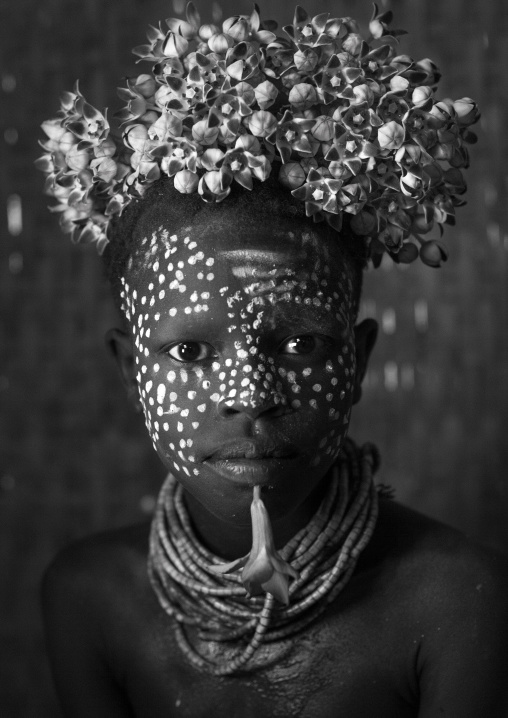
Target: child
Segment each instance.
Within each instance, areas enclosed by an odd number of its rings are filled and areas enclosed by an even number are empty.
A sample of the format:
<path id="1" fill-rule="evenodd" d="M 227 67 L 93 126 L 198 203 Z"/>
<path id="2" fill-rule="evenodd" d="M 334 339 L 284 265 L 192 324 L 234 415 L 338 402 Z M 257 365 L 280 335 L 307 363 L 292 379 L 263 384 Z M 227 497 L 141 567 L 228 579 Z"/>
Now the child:
<path id="1" fill-rule="evenodd" d="M 151 28 L 148 45 L 136 51 L 153 62 L 153 73 L 128 82 L 123 148 L 111 141 L 107 119 L 75 92 L 64 96 L 62 119 L 46 124 L 48 189 L 59 200 L 64 224 L 78 239 L 98 241 L 123 322 L 108 333 L 108 342 L 134 406 L 143 412 L 154 447 L 168 472 L 152 523 L 92 537 L 63 551 L 47 572 L 43 592 L 49 651 L 66 716 L 352 716 L 508 716 L 508 692 L 503 683 L 508 667 L 507 572 L 504 560 L 472 544 L 455 531 L 403 507 L 372 488 L 378 460 L 374 447 L 357 448 L 346 436 L 352 406 L 360 399 L 361 383 L 376 336 L 375 321 L 356 323 L 363 266 L 386 251 L 397 261 L 421 260 L 438 266 L 444 251 L 440 243 L 422 237 L 434 224 L 449 221 L 465 187 L 459 167 L 468 164 L 464 143 L 478 114 L 472 100 L 435 102 L 432 87 L 439 77 L 432 63 L 395 55 L 385 15 L 376 15 L 369 26 L 377 48 L 362 42 L 353 19 L 308 18 L 299 7 L 284 41 L 259 24 L 258 13 L 227 19 L 222 29 L 203 25 L 191 4 L 185 20 L 168 20 L 169 32 Z"/>

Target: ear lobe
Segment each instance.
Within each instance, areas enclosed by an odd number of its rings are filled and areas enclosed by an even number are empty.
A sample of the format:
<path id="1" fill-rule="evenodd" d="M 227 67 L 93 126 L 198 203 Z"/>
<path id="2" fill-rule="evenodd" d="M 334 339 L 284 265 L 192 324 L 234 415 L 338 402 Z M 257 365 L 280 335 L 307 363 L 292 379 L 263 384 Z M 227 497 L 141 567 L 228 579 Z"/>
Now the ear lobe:
<path id="1" fill-rule="evenodd" d="M 369 359 L 376 342 L 378 331 L 378 323 L 373 319 L 369 318 L 364 320 L 359 324 L 354 327 L 356 350 L 356 366 L 355 383 L 353 397 L 353 404 L 357 403 L 360 399 L 362 394 L 362 389 L 361 385 L 366 373 Z"/>
<path id="2" fill-rule="evenodd" d="M 137 411 L 141 411 L 142 407 L 139 398 L 135 366 L 133 345 L 131 336 L 126 332 L 117 328 L 114 328 L 107 331 L 105 335 L 105 340 L 106 346 L 109 352 L 113 357 L 117 365 L 123 385 L 125 386 L 129 399 Z"/>

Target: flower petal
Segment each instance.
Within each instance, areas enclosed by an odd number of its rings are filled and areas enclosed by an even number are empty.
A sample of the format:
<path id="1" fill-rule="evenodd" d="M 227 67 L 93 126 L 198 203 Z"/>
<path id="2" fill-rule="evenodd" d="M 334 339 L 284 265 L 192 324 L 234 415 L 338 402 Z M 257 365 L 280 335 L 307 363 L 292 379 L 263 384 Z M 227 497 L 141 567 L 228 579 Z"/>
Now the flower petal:
<path id="1" fill-rule="evenodd" d="M 241 558 L 225 564 L 212 565 L 208 567 L 211 572 L 218 574 L 224 574 L 233 573 L 241 568 L 243 568 L 247 562 L 249 556 L 247 555 Z"/>
<path id="2" fill-rule="evenodd" d="M 288 579 L 286 575 L 276 572 L 274 572 L 270 579 L 262 584 L 262 589 L 273 596 L 276 600 L 285 605 L 289 605 L 289 590 Z"/>

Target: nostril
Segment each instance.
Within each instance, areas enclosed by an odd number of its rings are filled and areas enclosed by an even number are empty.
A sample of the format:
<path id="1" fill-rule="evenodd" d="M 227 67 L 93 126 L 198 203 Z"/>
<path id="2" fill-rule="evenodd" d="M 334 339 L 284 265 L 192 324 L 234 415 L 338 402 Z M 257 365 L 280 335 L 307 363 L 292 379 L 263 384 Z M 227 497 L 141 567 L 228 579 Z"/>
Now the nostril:
<path id="1" fill-rule="evenodd" d="M 285 414 L 288 410 L 286 402 L 280 402 L 276 404 L 272 401 L 267 400 L 260 403 L 254 402 L 225 402 L 219 406 L 220 415 L 225 418 L 231 418 L 239 414 L 243 414 L 252 419 L 256 419 L 261 416 L 274 418 Z"/>
<path id="2" fill-rule="evenodd" d="M 236 408 L 231 406 L 224 406 L 222 409 L 221 414 L 226 417 L 234 415 L 241 413 L 241 409 Z"/>

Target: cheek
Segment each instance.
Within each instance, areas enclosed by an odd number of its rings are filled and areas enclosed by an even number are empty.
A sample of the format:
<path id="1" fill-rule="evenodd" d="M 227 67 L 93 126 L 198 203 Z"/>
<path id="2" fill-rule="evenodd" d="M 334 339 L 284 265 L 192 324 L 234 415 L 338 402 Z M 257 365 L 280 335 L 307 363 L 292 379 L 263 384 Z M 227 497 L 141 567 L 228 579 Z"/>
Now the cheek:
<path id="1" fill-rule="evenodd" d="M 173 367 L 168 369 L 169 362 L 165 360 L 160 363 L 153 362 L 146 370 L 147 379 L 139 384 L 140 396 L 145 416 L 146 425 L 155 449 L 168 468 L 177 473 L 182 472 L 188 476 L 199 474 L 195 454 L 196 435 L 204 433 L 205 425 L 216 405 L 218 398 L 211 381 L 203 376 L 203 372 L 199 369 L 190 371 L 184 368 Z"/>
<path id="2" fill-rule="evenodd" d="M 352 405 L 355 369 L 355 350 L 354 343 L 351 338 L 343 343 L 339 350 L 334 350 L 321 366 L 305 366 L 297 371 L 282 371 L 287 394 L 289 394 L 291 407 L 297 411 L 305 422 L 306 428 L 306 439 L 311 446 L 310 467 L 316 467 L 326 461 L 330 462 L 336 459 L 348 430 Z"/>

